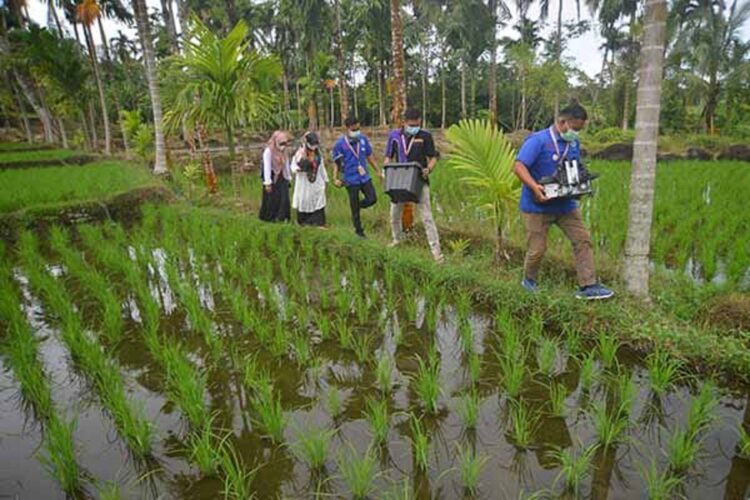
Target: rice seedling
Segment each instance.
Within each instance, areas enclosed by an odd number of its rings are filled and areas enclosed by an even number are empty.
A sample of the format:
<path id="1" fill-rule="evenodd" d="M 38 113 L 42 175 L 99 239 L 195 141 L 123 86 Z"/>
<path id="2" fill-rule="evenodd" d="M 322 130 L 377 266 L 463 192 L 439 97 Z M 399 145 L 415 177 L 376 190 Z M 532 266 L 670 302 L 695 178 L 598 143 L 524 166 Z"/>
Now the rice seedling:
<path id="1" fill-rule="evenodd" d="M 624 373 L 617 380 L 616 398 L 617 402 L 616 411 L 618 416 L 623 419 L 628 420 L 637 397 L 638 393 L 638 388 L 630 374 Z"/>
<path id="2" fill-rule="evenodd" d="M 671 472 L 677 474 L 681 474 L 685 472 L 696 462 L 701 446 L 701 440 L 687 429 L 677 429 L 671 436 L 667 445 L 667 457 Z"/>
<path id="3" fill-rule="evenodd" d="M 738 427 L 738 432 L 739 440 L 737 445 L 738 451 L 738 455 L 746 460 L 750 460 L 750 431 L 747 430 L 744 425 L 740 423 Z"/>
<path id="4" fill-rule="evenodd" d="M 623 441 L 629 425 L 628 417 L 624 417 L 618 409 L 614 411 L 609 411 L 605 402 L 599 402 L 594 405 L 592 414 L 592 418 L 597 437 L 597 442 L 602 448 L 606 450 Z"/>
<path id="5" fill-rule="evenodd" d="M 202 473 L 207 476 L 212 476 L 217 474 L 222 463 L 224 446 L 230 434 L 223 437 L 216 434 L 213 429 L 213 423 L 216 415 L 212 415 L 205 423 L 203 427 L 193 432 L 188 439 L 190 456 L 189 459 L 191 463 L 195 464 Z"/>
<path id="6" fill-rule="evenodd" d="M 427 302 L 425 320 L 428 331 L 432 332 L 436 331 L 438 323 L 441 313 L 443 307 L 443 303 L 442 298 L 438 300 L 431 300 Z"/>
<path id="7" fill-rule="evenodd" d="M 414 390 L 420 399 L 425 410 L 433 414 L 437 414 L 439 407 L 439 401 L 442 391 L 440 380 L 440 360 L 437 351 L 434 346 L 430 350 L 426 359 L 416 355 L 418 366 L 417 375 L 413 378 Z"/>
<path id="8" fill-rule="evenodd" d="M 166 373 L 167 395 L 180 409 L 187 420 L 193 428 L 202 428 L 209 419 L 209 415 L 204 402 L 206 391 L 206 379 L 205 374 L 199 372 L 187 358 L 181 347 L 177 344 L 167 344 L 162 346 L 158 357 L 163 365 Z"/>
<path id="9" fill-rule="evenodd" d="M 356 358 L 360 365 L 367 363 L 370 358 L 372 351 L 372 342 L 373 342 L 371 334 L 367 333 L 360 333 L 353 338 L 353 350 Z"/>
<path id="10" fill-rule="evenodd" d="M 563 329 L 565 349 L 571 356 L 577 356 L 581 350 L 583 342 L 582 334 L 579 329 L 575 329 L 567 324 L 563 324 Z"/>
<path id="11" fill-rule="evenodd" d="M 461 343 L 462 350 L 465 355 L 471 355 L 474 351 L 474 345 L 475 339 L 474 332 L 472 328 L 470 323 L 466 322 L 460 324 L 458 330 Z"/>
<path id="12" fill-rule="evenodd" d="M 615 336 L 607 334 L 605 331 L 601 330 L 598 335 L 597 340 L 597 346 L 602 365 L 605 370 L 612 368 L 615 364 L 617 360 L 616 357 L 619 347 L 619 343 Z"/>
<path id="13" fill-rule="evenodd" d="M 383 400 L 368 399 L 365 411 L 365 417 L 369 424 L 373 435 L 373 443 L 378 444 L 382 444 L 386 442 L 388 437 L 390 426 L 390 419 L 387 401 Z"/>
<path id="14" fill-rule="evenodd" d="M 279 321 L 275 325 L 273 329 L 273 336 L 270 340 L 270 342 L 267 346 L 273 356 L 277 358 L 285 358 L 288 353 L 290 344 L 289 339 L 289 335 L 285 324 Z"/>
<path id="15" fill-rule="evenodd" d="M 123 497 L 122 489 L 118 482 L 112 481 L 108 481 L 96 485 L 96 490 L 99 500 L 121 500 Z"/>
<path id="16" fill-rule="evenodd" d="M 345 350 L 351 350 L 354 346 L 354 337 L 353 332 L 351 327 L 344 318 L 340 318 L 334 321 L 334 326 L 339 342 L 340 347 Z"/>
<path id="17" fill-rule="evenodd" d="M 591 352 L 583 358 L 580 363 L 580 370 L 579 383 L 582 390 L 585 393 L 591 390 L 597 378 L 596 363 L 596 357 L 595 353 Z"/>
<path id="18" fill-rule="evenodd" d="M 462 397 L 457 410 L 462 420 L 465 429 L 469 429 L 471 430 L 476 429 L 481 404 L 481 400 L 479 394 L 475 390 L 471 390 Z"/>
<path id="19" fill-rule="evenodd" d="M 479 488 L 479 481 L 483 468 L 489 460 L 489 457 L 483 454 L 479 454 L 471 447 L 463 447 L 457 446 L 457 453 L 458 465 L 465 493 L 471 496 L 477 495 Z"/>
<path id="20" fill-rule="evenodd" d="M 429 462 L 429 437 L 420 419 L 413 415 L 410 418 L 411 439 L 413 450 L 413 456 L 416 468 L 423 471 L 427 469 Z"/>
<path id="21" fill-rule="evenodd" d="M 567 396 L 567 388 L 562 384 L 554 383 L 550 385 L 549 394 L 550 408 L 551 414 L 557 417 L 565 417 L 566 407 L 565 403 Z"/>
<path id="22" fill-rule="evenodd" d="M 558 355 L 558 344 L 556 340 L 547 338 L 543 338 L 540 343 L 537 350 L 537 361 L 540 372 L 549 378 L 555 374 Z"/>
<path id="23" fill-rule="evenodd" d="M 539 420 L 537 416 L 532 415 L 526 407 L 521 402 L 513 402 L 511 407 L 510 418 L 509 436 L 513 445 L 522 450 L 529 448 L 532 442 L 533 436 L 537 429 Z"/>
<path id="24" fill-rule="evenodd" d="M 367 498 L 375 492 L 375 481 L 379 475 L 377 471 L 377 456 L 373 447 L 369 447 L 363 456 L 359 456 L 351 445 L 349 451 L 344 453 L 340 454 L 337 460 L 337 464 L 342 478 L 350 490 L 353 498 L 359 500 Z"/>
<path id="25" fill-rule="evenodd" d="M 290 447 L 297 458 L 305 463 L 311 470 L 316 471 L 324 469 L 326 464 L 332 438 L 336 434 L 336 430 L 314 429 L 311 428 L 297 433 L 297 441 Z"/>
<path id="26" fill-rule="evenodd" d="M 469 357 L 467 363 L 467 368 L 470 382 L 472 386 L 476 386 L 480 382 L 481 376 L 482 364 L 482 360 L 478 353 L 472 353 Z"/>
<path id="27" fill-rule="evenodd" d="M 75 447 L 73 437 L 76 426 L 75 419 L 68 422 L 54 416 L 47 420 L 42 447 L 43 452 L 38 458 L 49 474 L 55 478 L 65 492 L 72 496 L 76 497 L 81 487 L 81 472 L 75 458 Z"/>
<path id="28" fill-rule="evenodd" d="M 641 475 L 645 484 L 649 499 L 654 500 L 671 500 L 675 498 L 675 490 L 682 482 L 681 478 L 673 475 L 667 470 L 660 472 L 656 461 L 652 460 L 649 468 L 642 467 Z"/>
<path id="29" fill-rule="evenodd" d="M 417 321 L 420 298 L 419 294 L 415 291 L 405 295 L 405 303 L 407 318 L 407 322 Z"/>
<path id="30" fill-rule="evenodd" d="M 520 395 L 526 374 L 525 360 L 526 356 L 522 349 L 517 355 L 503 355 L 497 354 L 502 379 L 501 384 L 506 394 L 509 398 L 514 399 Z"/>
<path id="31" fill-rule="evenodd" d="M 696 436 L 706 428 L 716 418 L 715 414 L 715 410 L 719 403 L 719 399 L 717 393 L 717 389 L 713 382 L 708 381 L 703 384 L 698 394 L 694 399 L 688 411 L 687 420 L 687 430 L 692 436 Z"/>
<path id="32" fill-rule="evenodd" d="M 655 351 L 647 357 L 646 362 L 652 390 L 654 394 L 661 397 L 665 394 L 672 388 L 674 383 L 679 379 L 682 368 L 682 364 L 679 360 L 675 359 L 667 352 L 659 349 Z"/>
<path id="33" fill-rule="evenodd" d="M 225 499 L 242 500 L 246 500 L 255 497 L 251 487 L 259 466 L 251 470 L 247 470 L 243 460 L 230 445 L 222 448 L 220 469 L 223 475 L 223 494 Z"/>
<path id="34" fill-rule="evenodd" d="M 343 395 L 339 389 L 332 385 L 328 390 L 325 402 L 325 406 L 326 410 L 333 419 L 338 418 L 342 414 L 344 407 L 344 402 Z"/>
<path id="35" fill-rule="evenodd" d="M 274 443 L 279 444 L 283 443 L 284 439 L 284 434 L 288 421 L 289 417 L 285 414 L 279 398 L 275 393 L 271 392 L 270 394 L 260 394 L 253 398 L 252 403 L 253 409 L 257 416 L 255 421 L 262 430 L 266 437 L 270 438 Z"/>
<path id="36" fill-rule="evenodd" d="M 468 293 L 464 292 L 460 292 L 456 299 L 455 306 L 457 318 L 459 324 L 468 323 L 471 312 L 472 301 L 471 297 Z"/>
<path id="37" fill-rule="evenodd" d="M 578 452 L 574 448 L 558 449 L 551 452 L 551 456 L 560 466 L 560 470 L 555 479 L 555 483 L 562 481 L 566 492 L 572 493 L 576 499 L 582 496 L 581 488 L 587 477 L 591 468 L 595 453 L 597 449 L 597 445 L 592 445 Z"/>
<path id="38" fill-rule="evenodd" d="M 308 337 L 304 334 L 299 334 L 294 336 L 292 343 L 292 348 L 296 360 L 299 366 L 304 367 L 309 365 L 314 355 L 312 351 Z"/>
<path id="39" fill-rule="evenodd" d="M 320 334 L 320 338 L 323 340 L 328 340 L 332 336 L 333 326 L 331 321 L 327 314 L 322 313 L 317 316 L 315 323 Z M 325 293 L 321 294 L 325 296 Z"/>
<path id="40" fill-rule="evenodd" d="M 394 363 L 393 358 L 385 351 L 383 351 L 378 359 L 375 372 L 376 372 L 376 385 L 379 391 L 384 395 L 389 395 L 392 391 Z"/>

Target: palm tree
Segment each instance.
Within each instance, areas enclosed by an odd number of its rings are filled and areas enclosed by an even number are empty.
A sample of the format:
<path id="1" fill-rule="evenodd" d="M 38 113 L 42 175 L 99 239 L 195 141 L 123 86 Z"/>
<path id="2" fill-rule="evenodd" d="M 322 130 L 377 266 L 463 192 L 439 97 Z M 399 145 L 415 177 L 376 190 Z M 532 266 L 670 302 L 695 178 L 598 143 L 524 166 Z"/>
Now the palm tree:
<path id="1" fill-rule="evenodd" d="M 705 98 L 703 109 L 703 115 L 706 131 L 713 134 L 715 130 L 715 117 L 725 82 L 730 80 L 733 75 L 747 70 L 743 65 L 736 65 L 733 56 L 738 50 L 747 52 L 748 48 L 741 38 L 741 30 L 750 17 L 750 1 L 738 4 L 738 0 L 734 0 L 730 3 L 702 0 L 679 0 L 675 6 L 673 12 L 679 25 L 674 49 L 676 53 L 685 59 L 699 83 L 700 92 Z"/>
<path id="2" fill-rule="evenodd" d="M 401 18 L 401 4 L 400 0 L 390 0 L 391 39 L 393 59 L 393 83 L 394 91 L 391 115 L 391 119 L 394 124 L 398 124 L 402 118 L 403 113 L 407 107 L 406 98 L 405 62 L 403 32 Z"/>
<path id="3" fill-rule="evenodd" d="M 466 185 L 469 192 L 473 192 L 473 203 L 479 208 L 489 213 L 495 223 L 495 257 L 499 260 L 504 252 L 505 231 L 508 224 L 508 215 L 514 211 L 519 198 L 521 185 L 519 180 L 512 170 L 515 157 L 515 151 L 502 132 L 491 122 L 483 120 L 463 120 L 458 124 L 449 128 L 446 133 L 450 146 L 447 165 L 461 174 L 460 181 Z"/>
<path id="4" fill-rule="evenodd" d="M 162 128 L 162 116 L 161 97 L 156 74 L 156 65 L 146 4 L 145 0 L 133 0 L 133 6 L 143 51 L 143 56 L 153 115 L 155 139 L 154 143 L 155 149 L 154 174 L 161 175 L 167 173 L 166 150 L 164 135 Z"/>
<path id="5" fill-rule="evenodd" d="M 204 25 L 196 15 L 190 18 L 183 54 L 175 57 L 168 84 L 177 90 L 174 102 L 165 116 L 165 123 L 172 130 L 184 123 L 190 128 L 197 128 L 205 146 L 205 130 L 216 129 L 224 131 L 232 160 L 236 157 L 235 132 L 240 126 L 248 124 L 257 125 L 270 123 L 275 101 L 272 89 L 281 77 L 280 63 L 273 57 L 263 57 L 249 47 L 248 28 L 244 21 L 240 21 L 225 38 L 219 38 Z M 203 161 L 210 187 L 213 174 L 211 164 Z"/>
<path id="6" fill-rule="evenodd" d="M 98 91 L 105 135 L 105 154 L 111 155 L 111 135 L 107 104 L 100 72 L 98 59 L 91 31 L 91 27 L 101 15 L 101 11 L 96 0 L 84 0 L 77 8 L 77 18 L 83 27 L 86 42 L 90 56 L 93 71 Z"/>
<path id="7" fill-rule="evenodd" d="M 628 290 L 639 297 L 647 299 L 649 292 L 649 260 L 651 228 L 653 215 L 653 204 L 662 79 L 668 8 L 666 0 L 647 0 L 645 10 L 643 43 L 641 48 L 640 73 L 637 102 L 633 162 L 630 190 L 628 230 L 625 252 L 624 276 Z"/>

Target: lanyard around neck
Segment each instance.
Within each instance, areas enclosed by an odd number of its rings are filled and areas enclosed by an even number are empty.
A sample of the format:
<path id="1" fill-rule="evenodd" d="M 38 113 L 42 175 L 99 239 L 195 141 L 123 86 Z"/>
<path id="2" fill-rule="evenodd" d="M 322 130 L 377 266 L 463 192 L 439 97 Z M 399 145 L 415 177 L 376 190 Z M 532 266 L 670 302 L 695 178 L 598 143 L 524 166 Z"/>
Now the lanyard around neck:
<path id="1" fill-rule="evenodd" d="M 403 132 L 401 135 L 401 140 L 402 144 L 406 157 L 407 161 L 408 160 L 408 156 L 411 150 L 413 145 L 416 138 L 416 136 L 412 136 L 407 147 L 406 142 L 405 135 Z"/>
<path id="2" fill-rule="evenodd" d="M 558 142 L 554 130 L 555 126 L 554 125 L 549 128 L 549 133 L 552 139 L 552 141 L 555 151 L 555 155 L 553 155 L 553 161 L 561 161 L 566 158 L 570 147 L 570 143 L 566 143 L 565 148 L 561 154 Z"/>
<path id="3" fill-rule="evenodd" d="M 348 139 L 344 142 L 346 142 L 347 146 L 351 152 L 355 155 L 358 161 L 359 161 L 360 157 L 361 144 L 358 138 L 357 142 L 357 146 L 356 151 L 353 147 Z"/>

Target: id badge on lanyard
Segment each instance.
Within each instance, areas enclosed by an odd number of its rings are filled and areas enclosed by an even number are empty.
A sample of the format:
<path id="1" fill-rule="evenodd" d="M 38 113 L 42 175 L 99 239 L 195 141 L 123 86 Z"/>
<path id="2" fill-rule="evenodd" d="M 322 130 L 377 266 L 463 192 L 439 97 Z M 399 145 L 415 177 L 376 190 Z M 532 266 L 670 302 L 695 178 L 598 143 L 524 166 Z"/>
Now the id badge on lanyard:
<path id="1" fill-rule="evenodd" d="M 566 158 L 570 148 L 570 144 L 566 143 L 565 149 L 561 152 L 558 144 L 557 139 L 553 130 L 554 126 L 549 128 L 549 132 L 555 152 L 552 157 L 553 161 L 560 165 L 565 158 Z"/>

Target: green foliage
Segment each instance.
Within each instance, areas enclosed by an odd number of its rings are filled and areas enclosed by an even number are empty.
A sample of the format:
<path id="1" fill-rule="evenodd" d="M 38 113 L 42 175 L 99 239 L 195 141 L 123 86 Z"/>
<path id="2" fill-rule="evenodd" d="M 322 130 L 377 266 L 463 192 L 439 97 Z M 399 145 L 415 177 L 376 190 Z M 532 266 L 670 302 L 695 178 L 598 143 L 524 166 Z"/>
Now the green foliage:
<path id="1" fill-rule="evenodd" d="M 478 454 L 472 447 L 462 448 L 458 446 L 457 458 L 459 463 L 458 467 L 461 474 L 462 482 L 465 491 L 473 496 L 478 493 L 480 475 L 484 467 L 489 460 L 488 456 L 482 454 Z"/>
<path id="2" fill-rule="evenodd" d="M 370 425 L 373 436 L 373 442 L 376 444 L 386 443 L 390 429 L 390 419 L 387 401 L 384 400 L 368 399 L 366 406 L 365 415 L 366 419 Z"/>
<path id="3" fill-rule="evenodd" d="M 592 463 L 597 449 L 596 445 L 592 445 L 582 450 L 577 450 L 572 447 L 563 449 L 557 449 L 550 453 L 552 457 L 560 466 L 560 470 L 555 480 L 556 483 L 562 481 L 566 491 L 571 493 L 576 497 L 582 496 L 581 488 L 591 470 Z"/>
<path id="4" fill-rule="evenodd" d="M 411 440 L 414 458 L 416 467 L 423 471 L 427 469 L 429 462 L 429 437 L 422 423 L 416 416 L 412 415 L 410 419 Z"/>
<path id="5" fill-rule="evenodd" d="M 354 499 L 361 500 L 366 498 L 375 492 L 375 480 L 379 474 L 377 472 L 377 456 L 373 447 L 368 448 L 363 456 L 359 456 L 351 446 L 348 452 L 343 452 L 337 459 L 338 468 L 342 478 L 349 488 Z"/>
<path id="6" fill-rule="evenodd" d="M 451 145 L 447 164 L 461 175 L 460 180 L 467 188 L 468 192 L 473 194 L 473 204 L 490 214 L 494 221 L 499 244 L 508 223 L 509 215 L 516 207 L 520 193 L 520 182 L 511 169 L 516 156 L 512 146 L 505 138 L 504 134 L 487 121 L 473 120 L 463 120 L 449 129 L 445 135 Z"/>
<path id="7" fill-rule="evenodd" d="M 332 438 L 336 435 L 336 430 L 314 429 L 307 429 L 298 433 L 296 442 L 291 446 L 294 453 L 298 458 L 306 463 L 311 470 L 321 470 L 325 467 Z"/>
<path id="8" fill-rule="evenodd" d="M 439 409 L 439 400 L 442 393 L 442 389 L 440 379 L 440 360 L 437 351 L 433 346 L 430 350 L 428 356 L 425 360 L 417 354 L 416 359 L 418 366 L 417 373 L 412 382 L 415 391 L 420 399 L 425 410 L 435 415 Z"/>

